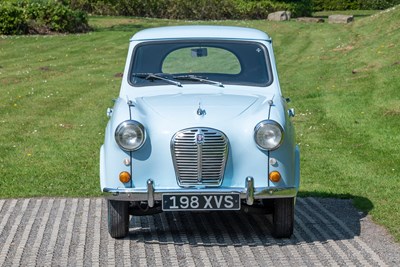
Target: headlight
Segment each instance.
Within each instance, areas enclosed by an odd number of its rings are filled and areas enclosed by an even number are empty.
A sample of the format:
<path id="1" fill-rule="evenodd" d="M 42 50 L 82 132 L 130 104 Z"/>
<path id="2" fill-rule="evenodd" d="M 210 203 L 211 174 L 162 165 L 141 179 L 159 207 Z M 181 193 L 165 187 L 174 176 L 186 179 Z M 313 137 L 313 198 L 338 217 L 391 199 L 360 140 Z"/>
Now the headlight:
<path id="1" fill-rule="evenodd" d="M 116 128 L 115 135 L 115 139 L 117 143 L 123 150 L 132 151 L 138 150 L 144 143 L 145 139 L 145 131 L 143 125 L 136 121 L 129 120 L 123 122 Z"/>
<path id="2" fill-rule="evenodd" d="M 283 130 L 281 126 L 276 122 L 271 120 L 266 120 L 257 124 L 255 128 L 254 137 L 256 143 L 259 147 L 260 149 L 267 150 L 273 150 L 278 148 L 281 144 L 283 140 Z"/>

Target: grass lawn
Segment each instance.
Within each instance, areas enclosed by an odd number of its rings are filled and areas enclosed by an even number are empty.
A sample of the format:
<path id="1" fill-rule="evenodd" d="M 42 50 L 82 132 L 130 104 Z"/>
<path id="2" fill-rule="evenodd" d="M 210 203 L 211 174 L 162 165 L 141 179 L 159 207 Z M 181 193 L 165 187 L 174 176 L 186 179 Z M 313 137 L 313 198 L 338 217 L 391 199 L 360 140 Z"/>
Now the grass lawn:
<path id="1" fill-rule="evenodd" d="M 88 34 L 72 35 L 0 37 L 0 198 L 48 196 L 99 196 L 98 161 L 99 147 L 103 141 L 106 119 L 106 108 L 113 105 L 111 100 L 118 95 L 129 39 L 136 31 L 149 27 L 185 24 L 213 24 L 252 27 L 268 32 L 273 38 L 282 87 L 287 97 L 292 99 L 291 106 L 296 108 L 297 115 L 294 119 L 297 131 L 297 140 L 301 148 L 302 177 L 300 195 L 352 198 L 358 208 L 372 215 L 375 221 L 385 226 L 400 241 L 400 106 L 400 6 L 391 11 L 356 17 L 356 21 L 349 25 L 256 21 L 191 22 L 133 18 L 93 17 L 90 22 L 96 30 Z"/>

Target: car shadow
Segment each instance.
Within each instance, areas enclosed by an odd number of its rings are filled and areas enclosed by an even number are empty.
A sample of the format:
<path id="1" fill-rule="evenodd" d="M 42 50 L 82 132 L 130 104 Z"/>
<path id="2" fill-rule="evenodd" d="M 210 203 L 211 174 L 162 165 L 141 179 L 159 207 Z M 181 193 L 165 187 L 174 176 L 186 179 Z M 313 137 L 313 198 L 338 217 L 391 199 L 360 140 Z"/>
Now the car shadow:
<path id="1" fill-rule="evenodd" d="M 272 216 L 261 212 L 230 211 L 218 212 L 166 212 L 150 216 L 132 216 L 130 223 L 130 234 L 126 239 L 152 244 L 171 244 L 178 245 L 189 244 L 195 246 L 267 246 L 275 244 L 295 244 L 353 239 L 360 234 L 361 229 L 360 222 L 368 213 L 358 211 L 353 205 L 352 199 L 304 197 L 298 197 L 296 204 L 294 233 L 290 239 L 276 239 L 272 237 Z M 369 202 L 372 209 L 372 203 L 366 199 L 362 201 Z"/>

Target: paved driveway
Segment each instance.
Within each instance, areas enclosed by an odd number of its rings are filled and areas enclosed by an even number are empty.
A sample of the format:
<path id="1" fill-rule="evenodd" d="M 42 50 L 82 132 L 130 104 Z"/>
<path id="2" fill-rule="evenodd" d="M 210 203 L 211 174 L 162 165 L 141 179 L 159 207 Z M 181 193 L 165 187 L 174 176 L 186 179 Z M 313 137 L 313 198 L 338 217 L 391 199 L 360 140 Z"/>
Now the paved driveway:
<path id="1" fill-rule="evenodd" d="M 46 198 L 44 199 L 17 199 L 0 200 L 0 266 L 161 266 L 314 266 L 400 266 L 400 250 L 383 229 L 377 226 L 353 208 L 349 200 L 302 198 L 297 201 L 295 232 L 293 238 L 280 240 L 272 238 L 270 234 L 271 226 L 268 216 L 259 214 L 248 214 L 243 212 L 203 213 L 192 213 L 182 212 L 164 213 L 153 216 L 132 217 L 129 237 L 121 240 L 115 240 L 109 237 L 107 230 L 107 218 L 106 201 L 99 198 L 84 199 L 70 198 Z"/>

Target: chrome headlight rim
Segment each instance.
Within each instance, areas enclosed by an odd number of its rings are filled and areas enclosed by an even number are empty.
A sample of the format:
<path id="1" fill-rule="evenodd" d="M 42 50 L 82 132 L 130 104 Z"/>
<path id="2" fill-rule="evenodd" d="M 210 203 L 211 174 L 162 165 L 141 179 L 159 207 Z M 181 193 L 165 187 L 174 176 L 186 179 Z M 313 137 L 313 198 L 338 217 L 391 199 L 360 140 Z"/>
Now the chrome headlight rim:
<path id="1" fill-rule="evenodd" d="M 146 132 L 144 127 L 140 122 L 133 120 L 128 120 L 121 122 L 117 127 L 115 131 L 115 140 L 118 145 L 122 150 L 129 151 L 136 151 L 140 149 L 144 144 L 146 139 Z M 137 142 L 137 145 L 133 146 L 126 146 L 123 141 L 123 135 L 124 131 L 128 130 L 129 127 L 135 127 L 135 128 L 140 134 L 141 138 L 140 142 Z"/>
<path id="2" fill-rule="evenodd" d="M 260 122 L 255 126 L 254 131 L 254 140 L 258 148 L 264 151 L 272 151 L 277 149 L 282 145 L 284 138 L 284 131 L 281 125 L 275 121 L 273 120 L 265 120 Z M 257 139 L 257 135 L 261 128 L 265 127 L 266 125 L 273 126 L 271 127 L 276 127 L 275 129 L 279 130 L 280 134 L 280 138 L 279 142 L 277 142 L 275 146 L 271 147 L 265 147 L 260 144 L 259 143 Z"/>

